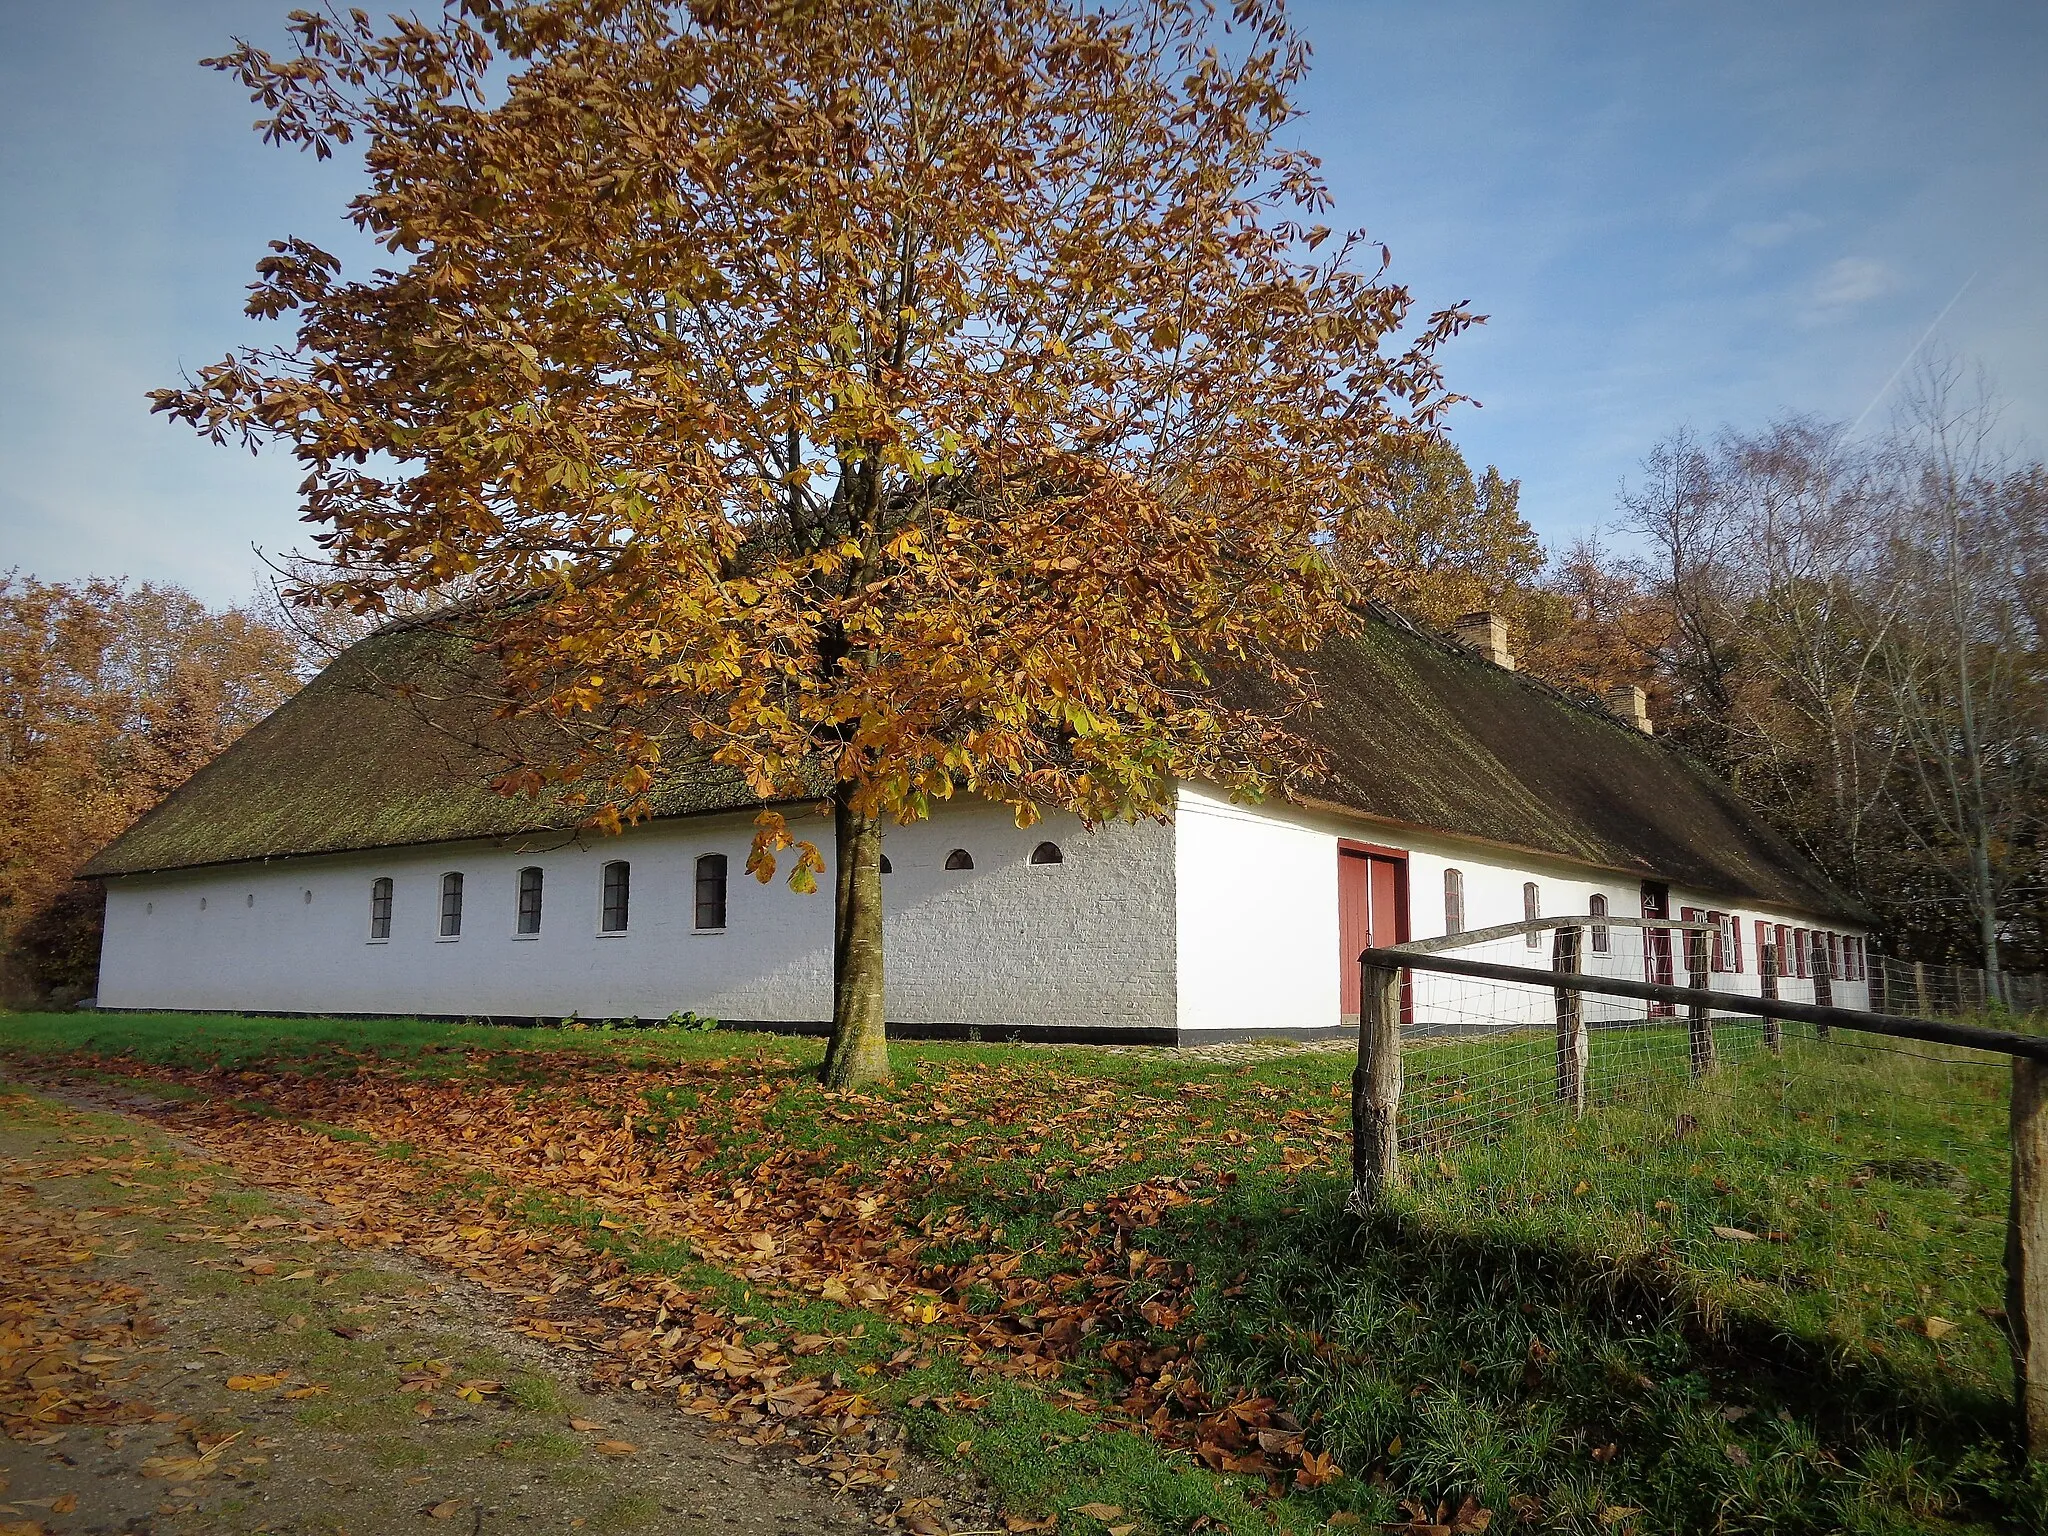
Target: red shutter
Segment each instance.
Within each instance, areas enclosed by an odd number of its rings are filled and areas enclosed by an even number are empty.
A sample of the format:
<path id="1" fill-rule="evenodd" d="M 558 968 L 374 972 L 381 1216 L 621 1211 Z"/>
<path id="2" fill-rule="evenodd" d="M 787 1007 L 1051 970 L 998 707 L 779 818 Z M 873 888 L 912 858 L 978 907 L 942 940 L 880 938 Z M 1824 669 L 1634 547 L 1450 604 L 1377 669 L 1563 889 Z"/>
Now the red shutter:
<path id="1" fill-rule="evenodd" d="M 1793 930 L 1793 939 L 1796 961 L 1796 976 L 1803 978 L 1810 977 L 1810 934 L 1808 930 L 1799 928 Z"/>

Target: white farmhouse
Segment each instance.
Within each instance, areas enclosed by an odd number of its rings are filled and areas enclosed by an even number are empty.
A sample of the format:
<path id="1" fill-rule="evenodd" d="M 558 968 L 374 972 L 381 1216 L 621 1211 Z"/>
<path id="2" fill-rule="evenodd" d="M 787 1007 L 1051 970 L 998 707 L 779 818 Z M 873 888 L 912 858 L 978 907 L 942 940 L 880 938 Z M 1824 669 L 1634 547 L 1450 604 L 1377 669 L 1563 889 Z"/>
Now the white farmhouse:
<path id="1" fill-rule="evenodd" d="M 1187 783 L 1170 822 L 1088 828 L 1058 813 L 1023 831 L 1003 807 L 956 801 L 885 836 L 887 1000 L 892 1033 L 918 1036 L 1196 1043 L 1271 1032 L 1305 1037 L 1341 1029 L 1357 1009 L 1359 948 L 1550 914 L 1697 916 L 1716 923 L 1714 987 L 1755 993 L 1764 940 L 1786 955 L 1781 996 L 1811 1000 L 1824 964 L 1837 1002 L 1864 1004 L 1864 936 L 1857 907 L 1720 784 L 1645 729 L 1639 692 L 1608 713 L 1513 671 L 1499 623 L 1478 615 L 1456 644 L 1378 611 L 1360 636 L 1331 643 L 1311 663 L 1323 704 L 1304 725 L 1328 760 L 1312 794 L 1254 807 Z M 433 686 L 450 644 L 437 630 L 398 624 L 361 643 L 105 850 L 87 868 L 108 887 L 98 1003 L 108 1008 L 512 1019 L 665 1017 L 680 1010 L 774 1030 L 822 1030 L 831 1000 L 831 879 L 808 897 L 743 874 L 756 806 L 733 776 L 713 768 L 677 770 L 655 790 L 655 818 L 614 838 L 559 831 L 534 804 L 489 794 L 472 741 L 432 717 L 465 709 L 461 689 Z M 1587 962 L 1668 978 L 1671 952 L 1618 927 L 1608 961 L 1595 931 Z M 1456 1011 L 1455 987 L 1416 985 L 1413 1023 Z"/>

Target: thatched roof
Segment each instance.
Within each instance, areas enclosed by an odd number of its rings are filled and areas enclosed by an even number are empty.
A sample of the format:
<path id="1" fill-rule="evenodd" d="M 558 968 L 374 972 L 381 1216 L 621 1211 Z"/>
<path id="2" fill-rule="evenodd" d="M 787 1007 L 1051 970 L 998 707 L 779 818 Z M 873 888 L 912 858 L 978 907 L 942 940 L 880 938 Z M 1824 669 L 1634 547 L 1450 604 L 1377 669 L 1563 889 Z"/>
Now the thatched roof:
<path id="1" fill-rule="evenodd" d="M 1331 641 L 1306 663 L 1323 703 L 1296 723 L 1323 753 L 1325 773 L 1300 794 L 1393 824 L 1457 835 L 1680 884 L 1726 897 L 1848 915 L 1858 908 L 1722 784 L 1670 746 L 1532 679 L 1507 672 L 1386 612 L 1373 613 L 1358 634 Z M 363 641 L 99 854 L 84 873 L 118 875 L 277 857 L 545 832 L 574 820 L 558 801 L 503 798 L 484 787 L 508 746 L 487 689 L 476 687 L 469 643 L 439 624 L 397 624 Z M 654 815 L 667 817 L 751 808 L 756 802 L 739 776 L 687 751 L 670 754 L 652 796 Z"/>

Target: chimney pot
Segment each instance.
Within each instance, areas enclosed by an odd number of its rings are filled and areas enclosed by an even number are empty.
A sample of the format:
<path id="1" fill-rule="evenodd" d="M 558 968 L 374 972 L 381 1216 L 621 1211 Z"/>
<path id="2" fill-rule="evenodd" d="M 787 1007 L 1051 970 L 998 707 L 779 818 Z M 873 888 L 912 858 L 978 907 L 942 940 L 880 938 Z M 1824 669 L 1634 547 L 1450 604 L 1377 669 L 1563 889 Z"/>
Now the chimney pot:
<path id="1" fill-rule="evenodd" d="M 1509 650 L 1508 627 L 1498 614 L 1490 611 L 1479 611 L 1461 616 L 1452 627 L 1453 636 L 1462 644 L 1477 651 L 1489 661 L 1507 670 L 1513 670 L 1516 662 Z"/>
<path id="2" fill-rule="evenodd" d="M 1620 685 L 1607 690 L 1605 698 L 1610 710 L 1626 722 L 1647 734 L 1654 733 L 1653 723 L 1648 715 L 1645 691 L 1638 685 Z"/>

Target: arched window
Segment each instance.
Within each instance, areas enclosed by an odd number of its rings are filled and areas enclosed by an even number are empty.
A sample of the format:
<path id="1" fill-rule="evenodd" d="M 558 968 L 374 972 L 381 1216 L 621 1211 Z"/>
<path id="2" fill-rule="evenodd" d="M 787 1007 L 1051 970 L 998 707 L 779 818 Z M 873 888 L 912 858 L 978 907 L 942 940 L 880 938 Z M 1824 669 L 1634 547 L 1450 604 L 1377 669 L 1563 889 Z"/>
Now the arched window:
<path id="1" fill-rule="evenodd" d="M 1037 845 L 1031 853 L 1029 862 L 1034 865 L 1051 865 L 1063 863 L 1063 852 L 1057 844 L 1050 841 L 1043 841 Z"/>
<path id="2" fill-rule="evenodd" d="M 630 864 L 625 861 L 610 861 L 603 866 L 601 893 L 601 931 L 607 933 L 622 933 L 628 929 L 630 889 Z"/>
<path id="3" fill-rule="evenodd" d="M 520 869 L 518 877 L 517 916 L 516 933 L 520 936 L 537 936 L 541 930 L 543 885 L 543 870 L 537 866 Z"/>
<path id="4" fill-rule="evenodd" d="M 1523 891 L 1525 920 L 1533 921 L 1541 917 L 1540 895 L 1538 883 L 1531 881 L 1524 884 Z M 1525 934 L 1525 947 L 1535 949 L 1541 947 L 1541 938 L 1539 933 L 1533 929 Z"/>
<path id="5" fill-rule="evenodd" d="M 1460 869 L 1454 867 L 1444 870 L 1444 930 L 1446 934 L 1457 934 L 1463 932 L 1466 926 L 1463 875 Z"/>
<path id="6" fill-rule="evenodd" d="M 253 908 L 255 901 L 253 892 L 245 894 L 245 907 L 249 908 Z"/>
<path id="7" fill-rule="evenodd" d="M 943 867 L 948 871 L 968 871 L 974 868 L 972 857 L 965 848 L 955 848 L 948 853 Z"/>
<path id="8" fill-rule="evenodd" d="M 379 877 L 373 881 L 372 892 L 370 932 L 371 940 L 388 940 L 390 935 L 393 905 L 393 880 L 388 877 Z"/>
<path id="9" fill-rule="evenodd" d="M 1596 920 L 1591 927 L 1590 948 L 1593 953 L 1606 954 L 1611 951 L 1611 931 L 1607 924 L 1597 921 L 1609 915 L 1608 898 L 1602 894 L 1595 894 L 1590 897 L 1589 913 Z"/>
<path id="10" fill-rule="evenodd" d="M 699 931 L 722 931 L 727 925 L 727 884 L 728 862 L 726 854 L 714 853 L 701 856 L 695 862 L 694 927 Z"/>
<path id="11" fill-rule="evenodd" d="M 893 865 L 888 855 L 885 853 L 880 856 L 879 872 L 884 875 L 893 874 Z"/>
<path id="12" fill-rule="evenodd" d="M 461 872 L 446 872 L 441 878 L 439 932 L 442 938 L 457 938 L 461 933 L 464 878 Z"/>

